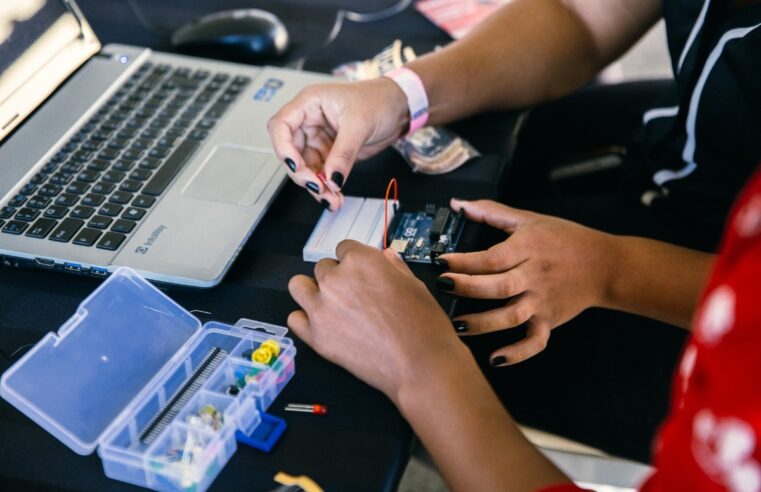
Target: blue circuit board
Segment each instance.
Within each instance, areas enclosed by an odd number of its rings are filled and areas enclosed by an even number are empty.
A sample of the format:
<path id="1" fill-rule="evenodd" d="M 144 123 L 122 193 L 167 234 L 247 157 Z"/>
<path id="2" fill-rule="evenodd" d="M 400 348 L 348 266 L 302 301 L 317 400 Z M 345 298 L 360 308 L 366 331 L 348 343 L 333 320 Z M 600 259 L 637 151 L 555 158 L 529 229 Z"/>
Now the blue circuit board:
<path id="1" fill-rule="evenodd" d="M 460 239 L 465 222 L 461 214 L 456 214 L 447 208 L 427 205 L 425 211 L 401 211 L 397 213 L 390 229 L 389 246 L 402 255 L 405 261 L 417 263 L 430 263 L 439 255 L 454 252 Z"/>

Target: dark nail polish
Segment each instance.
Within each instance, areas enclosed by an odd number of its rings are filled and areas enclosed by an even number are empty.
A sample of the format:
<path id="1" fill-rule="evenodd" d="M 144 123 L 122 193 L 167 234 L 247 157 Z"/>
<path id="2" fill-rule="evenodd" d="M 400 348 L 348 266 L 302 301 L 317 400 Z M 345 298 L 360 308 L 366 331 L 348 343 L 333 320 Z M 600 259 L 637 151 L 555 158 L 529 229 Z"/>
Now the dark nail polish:
<path id="1" fill-rule="evenodd" d="M 291 172 L 295 172 L 296 168 L 296 164 L 295 163 L 292 159 L 288 158 L 286 158 L 284 159 L 285 163 L 290 170 Z"/>
<path id="2" fill-rule="evenodd" d="M 308 180 L 305 184 L 306 187 L 311 191 L 318 194 L 320 193 L 320 189 L 318 185 L 316 183 L 309 181 Z"/>
<path id="3" fill-rule="evenodd" d="M 449 265 L 446 259 L 440 258 L 436 258 L 434 261 L 435 264 L 442 267 L 446 269 L 449 269 Z"/>
<path id="4" fill-rule="evenodd" d="M 331 206 L 329 202 L 325 199 L 322 199 L 320 203 L 321 203 L 324 208 L 329 211 L 331 210 Z"/>
<path id="5" fill-rule="evenodd" d="M 438 277 L 436 280 L 436 284 L 437 288 L 441 290 L 450 291 L 454 290 L 455 282 L 451 278 L 447 277 Z"/>
<path id="6" fill-rule="evenodd" d="M 337 171 L 334 171 L 331 176 L 331 180 L 340 188 L 342 188 L 344 184 L 344 179 L 345 179 L 343 174 Z"/>
<path id="7" fill-rule="evenodd" d="M 493 368 L 494 367 L 498 367 L 504 365 L 507 361 L 506 357 L 502 356 L 498 356 L 493 358 L 490 362 Z"/>
<path id="8" fill-rule="evenodd" d="M 468 328 L 468 325 L 466 321 L 462 320 L 454 320 L 453 323 L 454 328 L 457 333 L 462 333 L 467 332 Z"/>

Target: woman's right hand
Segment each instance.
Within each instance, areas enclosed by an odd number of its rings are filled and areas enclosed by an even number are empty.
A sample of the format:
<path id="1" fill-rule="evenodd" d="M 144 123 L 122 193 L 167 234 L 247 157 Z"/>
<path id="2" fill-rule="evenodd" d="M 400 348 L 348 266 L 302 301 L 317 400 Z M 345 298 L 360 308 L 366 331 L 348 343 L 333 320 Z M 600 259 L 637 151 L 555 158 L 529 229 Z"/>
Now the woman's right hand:
<path id="1" fill-rule="evenodd" d="M 406 96 L 392 80 L 381 78 L 362 82 L 320 84 L 307 87 L 270 119 L 268 129 L 277 156 L 286 167 L 290 178 L 299 185 L 306 188 L 315 199 L 328 209 L 335 210 L 343 204 L 342 189 L 356 160 L 370 157 L 394 142 L 400 136 L 409 123 L 409 113 Z"/>

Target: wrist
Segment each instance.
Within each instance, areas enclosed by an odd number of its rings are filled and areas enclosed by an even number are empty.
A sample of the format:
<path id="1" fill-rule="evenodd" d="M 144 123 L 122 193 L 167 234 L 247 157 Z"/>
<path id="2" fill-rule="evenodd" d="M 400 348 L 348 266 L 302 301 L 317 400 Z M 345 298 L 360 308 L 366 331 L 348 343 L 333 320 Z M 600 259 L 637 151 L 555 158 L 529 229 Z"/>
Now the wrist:
<path id="1" fill-rule="evenodd" d="M 625 260 L 622 261 L 625 251 L 625 241 L 619 236 L 604 233 L 600 233 L 600 246 L 598 249 L 598 257 L 600 261 L 599 267 L 594 269 L 598 271 L 599 278 L 597 282 L 599 286 L 596 296 L 594 306 L 609 309 L 619 309 L 619 304 L 620 290 L 618 285 L 622 274 L 621 269 L 621 265 L 625 264 Z"/>
<path id="2" fill-rule="evenodd" d="M 414 358 L 410 358 L 399 377 L 399 383 L 390 397 L 402 414 L 407 417 L 422 403 L 430 403 L 430 398 L 435 398 L 441 387 L 450 384 L 459 384 L 458 381 L 471 381 L 480 375 L 480 371 L 472 355 L 466 346 L 459 339 L 455 338 L 447 346 L 437 347 L 426 347 L 418 352 Z"/>
<path id="3" fill-rule="evenodd" d="M 406 134 L 411 134 L 426 125 L 429 115 L 429 107 L 428 98 L 425 87 L 422 80 L 417 73 L 406 67 L 401 67 L 392 70 L 386 73 L 382 77 L 393 81 L 405 96 L 409 121 L 409 128 Z"/>

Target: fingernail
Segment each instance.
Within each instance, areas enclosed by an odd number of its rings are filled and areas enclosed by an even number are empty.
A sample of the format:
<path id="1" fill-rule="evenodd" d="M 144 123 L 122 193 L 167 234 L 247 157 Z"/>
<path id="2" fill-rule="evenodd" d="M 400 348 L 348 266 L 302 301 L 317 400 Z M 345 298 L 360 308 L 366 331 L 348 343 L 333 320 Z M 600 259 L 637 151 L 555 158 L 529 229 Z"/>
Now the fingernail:
<path id="1" fill-rule="evenodd" d="M 492 367 L 498 367 L 504 365 L 507 361 L 506 357 L 502 356 L 498 356 L 491 359 L 490 363 Z"/>
<path id="2" fill-rule="evenodd" d="M 295 163 L 292 159 L 288 158 L 285 158 L 284 160 L 287 167 L 292 171 L 290 172 L 295 172 L 296 168 L 296 164 Z"/>
<path id="3" fill-rule="evenodd" d="M 329 211 L 331 211 L 331 206 L 329 202 L 325 199 L 322 199 L 320 203 L 321 203 L 324 208 Z"/>
<path id="4" fill-rule="evenodd" d="M 434 261 L 435 264 L 444 268 L 449 269 L 449 265 L 446 259 L 440 258 L 436 258 Z"/>
<path id="5" fill-rule="evenodd" d="M 451 278 L 447 277 L 438 277 L 436 280 L 436 284 L 437 288 L 441 290 L 450 291 L 454 290 L 455 282 Z"/>
<path id="6" fill-rule="evenodd" d="M 454 320 L 453 323 L 454 328 L 457 333 L 462 333 L 467 332 L 468 328 L 468 325 L 466 321 L 462 320 Z"/>
<path id="7" fill-rule="evenodd" d="M 320 187 L 315 183 L 310 181 L 306 181 L 305 185 L 309 190 L 315 193 L 320 193 Z"/>
<path id="8" fill-rule="evenodd" d="M 337 185 L 339 189 L 343 187 L 344 183 L 344 175 L 340 172 L 337 171 L 333 172 L 331 176 L 331 180 Z"/>

